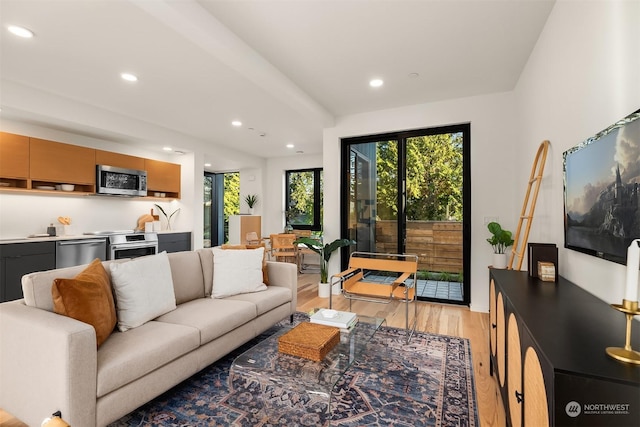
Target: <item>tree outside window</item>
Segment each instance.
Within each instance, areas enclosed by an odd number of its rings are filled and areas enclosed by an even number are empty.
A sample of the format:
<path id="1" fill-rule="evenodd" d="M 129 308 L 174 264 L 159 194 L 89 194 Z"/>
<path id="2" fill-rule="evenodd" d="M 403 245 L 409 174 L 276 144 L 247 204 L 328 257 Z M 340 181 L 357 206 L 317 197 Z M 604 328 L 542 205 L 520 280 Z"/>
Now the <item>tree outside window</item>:
<path id="1" fill-rule="evenodd" d="M 307 229 L 320 231 L 322 227 L 323 208 L 322 173 L 322 168 L 313 168 L 315 169 L 295 170 L 286 171 L 286 198 L 287 204 L 286 221 L 295 229 Z"/>

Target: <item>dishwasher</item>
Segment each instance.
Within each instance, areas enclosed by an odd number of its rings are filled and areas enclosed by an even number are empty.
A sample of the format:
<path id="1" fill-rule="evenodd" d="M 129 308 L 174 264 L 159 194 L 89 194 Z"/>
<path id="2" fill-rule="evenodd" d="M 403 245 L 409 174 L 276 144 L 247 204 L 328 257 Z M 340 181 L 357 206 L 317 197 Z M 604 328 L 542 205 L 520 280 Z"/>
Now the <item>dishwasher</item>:
<path id="1" fill-rule="evenodd" d="M 92 239 L 62 240 L 56 242 L 56 268 L 61 268 L 89 264 L 96 258 L 103 260 L 107 259 L 107 238 L 90 238 Z"/>

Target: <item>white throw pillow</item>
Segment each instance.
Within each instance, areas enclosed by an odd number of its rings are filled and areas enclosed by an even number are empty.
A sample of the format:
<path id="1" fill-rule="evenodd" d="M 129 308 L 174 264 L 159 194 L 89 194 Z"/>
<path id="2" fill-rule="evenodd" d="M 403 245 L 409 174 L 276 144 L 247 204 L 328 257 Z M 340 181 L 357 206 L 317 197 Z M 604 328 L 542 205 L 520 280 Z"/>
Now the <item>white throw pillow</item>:
<path id="1" fill-rule="evenodd" d="M 138 258 L 122 263 L 110 263 L 112 282 L 116 297 L 116 305 L 119 330 L 123 332 L 139 326 L 176 308 L 176 302 L 170 266 L 167 253 L 163 252 L 156 255 Z"/>
<path id="2" fill-rule="evenodd" d="M 214 256 L 212 298 L 222 298 L 238 294 L 262 291 L 266 290 L 267 286 L 263 282 L 263 275 L 262 271 L 264 251 L 262 247 L 256 249 L 240 250 L 225 250 L 218 247 L 212 248 Z"/>

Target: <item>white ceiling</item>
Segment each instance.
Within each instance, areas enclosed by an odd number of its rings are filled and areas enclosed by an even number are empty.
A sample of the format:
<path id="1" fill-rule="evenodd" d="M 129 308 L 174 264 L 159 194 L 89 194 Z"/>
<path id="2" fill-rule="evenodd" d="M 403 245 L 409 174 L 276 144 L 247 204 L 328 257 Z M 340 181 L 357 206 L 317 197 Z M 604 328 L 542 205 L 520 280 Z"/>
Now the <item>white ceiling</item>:
<path id="1" fill-rule="evenodd" d="M 331 127 L 338 116 L 435 101 L 513 90 L 553 6 L 553 0 L 413 0 L 325 0 L 247 0 L 243 1 L 179 0 L 0 0 L 0 101 L 4 118 L 155 149 L 153 141 L 171 141 L 176 150 L 205 150 L 207 159 L 224 169 L 220 151 L 234 150 L 265 158 L 302 152 L 321 153 L 323 127 Z M 20 39 L 5 31 L 8 24 L 24 25 L 35 33 L 34 39 Z M 136 84 L 123 82 L 118 75 L 125 70 L 139 76 Z M 367 82 L 375 76 L 384 79 L 383 87 L 372 89 Z M 231 120 L 242 120 L 242 128 L 231 127 Z M 286 143 L 295 143 L 295 149 L 286 149 Z"/>

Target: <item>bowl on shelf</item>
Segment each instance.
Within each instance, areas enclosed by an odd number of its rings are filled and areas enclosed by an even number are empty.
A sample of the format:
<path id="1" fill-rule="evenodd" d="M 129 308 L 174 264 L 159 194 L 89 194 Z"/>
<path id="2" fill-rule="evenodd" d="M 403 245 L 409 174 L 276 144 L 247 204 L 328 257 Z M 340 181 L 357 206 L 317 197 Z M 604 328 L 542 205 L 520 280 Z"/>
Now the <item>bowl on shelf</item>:
<path id="1" fill-rule="evenodd" d="M 75 185 L 71 184 L 61 184 L 60 186 L 62 191 L 66 191 L 69 192 L 74 191 L 75 187 Z"/>

